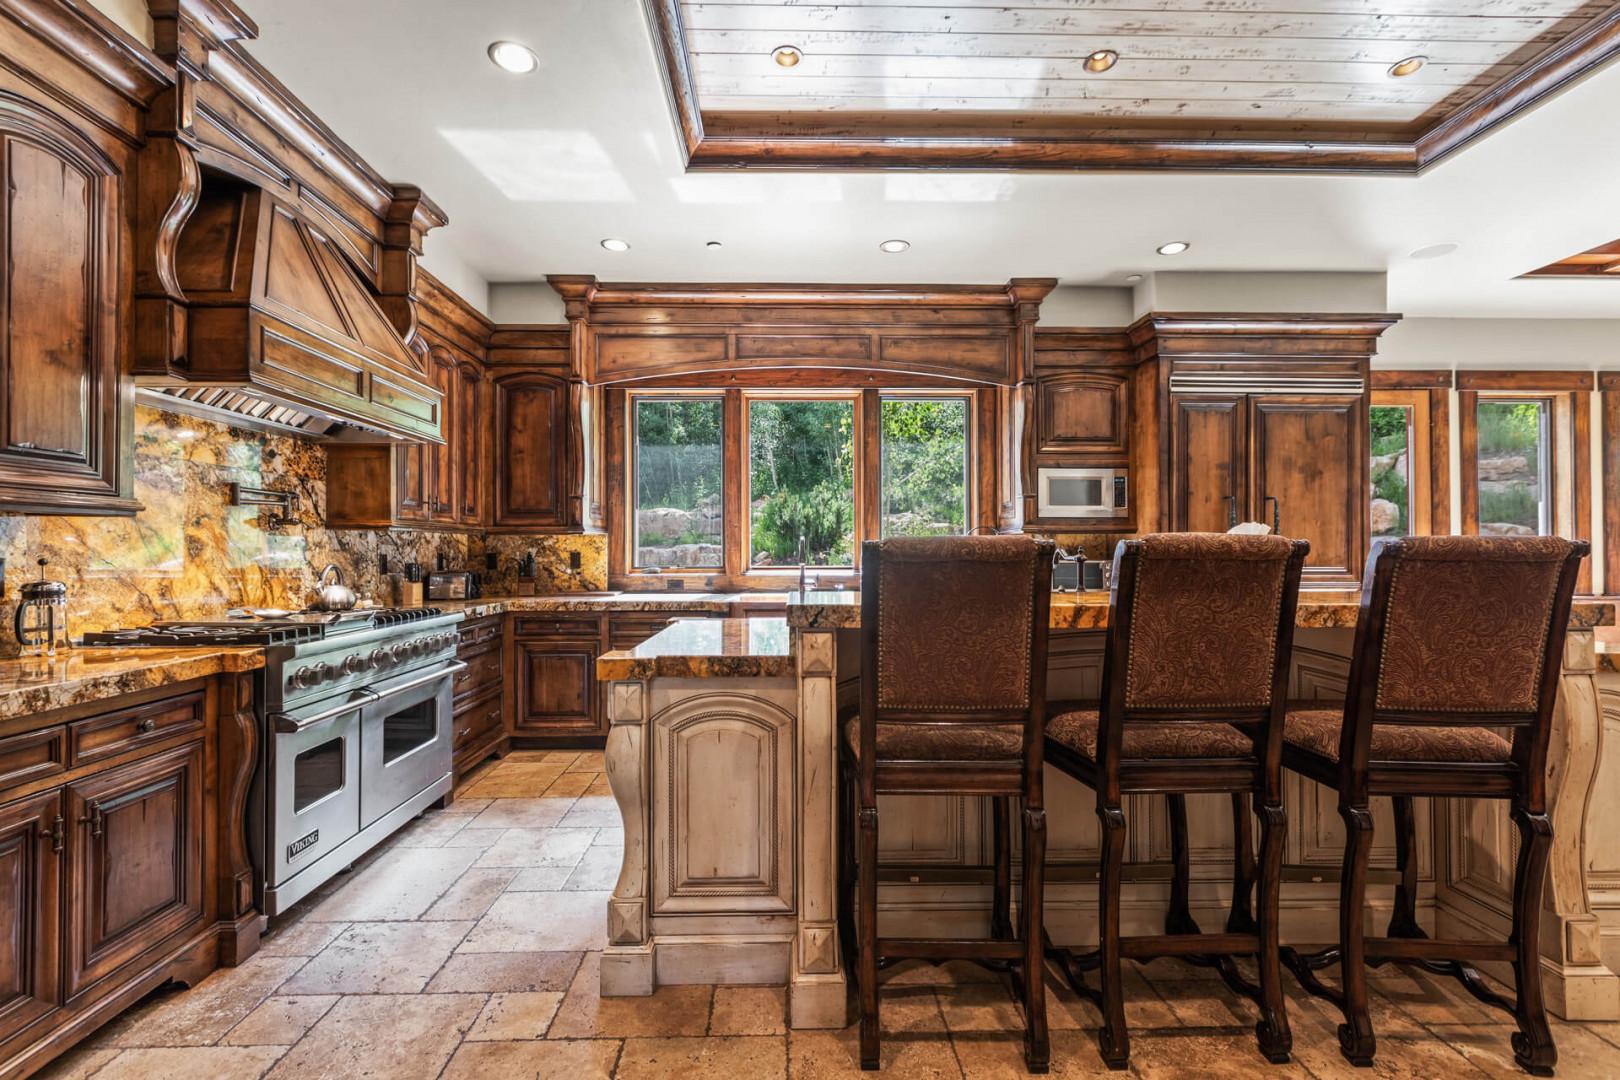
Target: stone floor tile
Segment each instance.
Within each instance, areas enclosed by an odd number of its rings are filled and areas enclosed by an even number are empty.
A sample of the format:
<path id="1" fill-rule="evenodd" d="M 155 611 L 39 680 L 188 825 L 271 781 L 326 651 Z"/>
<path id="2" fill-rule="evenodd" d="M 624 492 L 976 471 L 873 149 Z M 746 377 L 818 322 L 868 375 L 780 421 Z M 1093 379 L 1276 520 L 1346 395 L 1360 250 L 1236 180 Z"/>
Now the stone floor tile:
<path id="1" fill-rule="evenodd" d="M 752 1080 L 786 1079 L 787 1071 L 786 1039 L 781 1036 L 662 1038 L 626 1038 L 615 1075 L 616 1080 L 671 1080 L 675 1078 L 748 1078 Z"/>
<path id="2" fill-rule="evenodd" d="M 254 957 L 238 967 L 217 969 L 191 989 L 162 992 L 121 1017 L 109 1029 L 106 1045 L 128 1048 L 202 1046 L 215 1043 L 309 961 L 302 957 Z"/>
<path id="3" fill-rule="evenodd" d="M 592 796 L 582 796 L 575 800 L 573 805 L 558 824 L 564 828 L 622 828 L 622 819 L 616 802 L 612 797 Z"/>
<path id="4" fill-rule="evenodd" d="M 447 814 L 431 809 L 408 824 L 393 835 L 388 841 L 391 847 L 438 847 L 466 826 L 472 815 L 464 814 Z"/>
<path id="5" fill-rule="evenodd" d="M 568 767 L 567 771 L 573 773 L 603 774 L 605 769 L 605 751 L 582 751 Z"/>
<path id="6" fill-rule="evenodd" d="M 594 774 L 578 772 L 565 772 L 557 777 L 544 791 L 544 798 L 574 798 L 584 794 L 594 778 Z"/>
<path id="7" fill-rule="evenodd" d="M 466 788 L 467 796 L 474 798 L 531 797 L 542 791 L 562 773 L 562 768 L 550 763 L 504 763 L 492 773 L 475 781 Z"/>
<path id="8" fill-rule="evenodd" d="M 719 986 L 715 988 L 708 1033 L 712 1035 L 778 1035 L 786 1033 L 786 987 Z"/>
<path id="9" fill-rule="evenodd" d="M 429 993 L 464 992 L 481 993 L 566 991 L 581 963 L 581 954 L 577 952 L 509 952 L 505 953 L 459 953 L 450 957 L 425 989 Z"/>
<path id="10" fill-rule="evenodd" d="M 230 1047 L 197 1046 L 180 1048 L 154 1048 L 125 1050 L 94 1074 L 95 1080 L 196 1080 L 202 1076 L 212 1080 L 259 1080 L 285 1051 L 286 1047 Z"/>
<path id="11" fill-rule="evenodd" d="M 590 953 L 583 961 L 549 1031 L 549 1038 L 700 1036 L 704 1034 L 709 1018 L 712 988 L 708 986 L 662 986 L 648 997 L 601 998 L 599 992 L 600 953 Z"/>
<path id="12" fill-rule="evenodd" d="M 439 812 L 448 816 L 459 816 L 463 815 L 474 816 L 486 808 L 491 800 L 482 798 L 468 798 L 458 792 L 450 806 L 444 808 Z"/>
<path id="13" fill-rule="evenodd" d="M 476 867 L 467 871 L 420 917 L 424 920 L 475 920 L 483 916 L 519 871 L 507 868 L 482 869 Z"/>
<path id="14" fill-rule="evenodd" d="M 543 1038 L 564 996 L 560 991 L 493 993 L 465 1037 L 469 1041 L 509 1041 Z"/>
<path id="15" fill-rule="evenodd" d="M 521 869 L 507 886 L 506 892 L 549 892 L 562 890 L 568 879 L 574 871 L 574 867 L 535 867 Z"/>
<path id="16" fill-rule="evenodd" d="M 920 960 L 904 960 L 882 973 L 882 986 L 929 985 L 935 986 L 956 985 L 967 983 L 993 983 L 1001 981 L 1001 976 L 973 962 L 961 960 L 951 960 L 941 964 L 933 964 Z"/>
<path id="17" fill-rule="evenodd" d="M 535 762 L 558 763 L 565 767 L 573 762 L 579 756 L 580 750 L 551 750 L 517 749 L 508 752 L 503 762 Z"/>
<path id="18" fill-rule="evenodd" d="M 860 1069 L 858 1036 L 855 1027 L 841 1031 L 793 1031 L 787 1036 L 792 1080 L 828 1080 L 879 1075 L 887 1080 L 950 1080 L 962 1077 L 962 1068 L 948 1038 L 942 1034 L 923 1032 L 885 1035 L 880 1044 L 880 1074 L 866 1073 Z"/>
<path id="19" fill-rule="evenodd" d="M 1014 1000 L 1006 986 L 998 982 L 938 988 L 936 997 L 947 1028 L 952 1034 L 1022 1031 L 1025 1025 L 1022 1009 Z"/>
<path id="20" fill-rule="evenodd" d="M 261 940 L 257 956 L 314 956 L 349 928 L 347 923 L 299 918 L 292 922 L 287 922 L 280 926 L 272 926 L 271 932 Z"/>
<path id="21" fill-rule="evenodd" d="M 314 920 L 351 922 L 418 919 L 481 855 L 475 849 L 427 848 L 395 848 L 387 856 L 352 874 L 340 890 L 314 907 L 306 917 Z"/>
<path id="22" fill-rule="evenodd" d="M 952 1045 L 965 1078 L 970 1080 L 1021 1080 L 1029 1075 L 1025 1066 L 1022 1030 L 1000 1034 L 972 1033 L 952 1036 Z M 1051 1031 L 1050 1076 L 1058 1078 L 1099 1077 L 1108 1073 L 1099 1053 L 1094 1030 L 1055 1030 Z"/>
<path id="23" fill-rule="evenodd" d="M 543 828 L 557 824 L 571 808 L 575 799 L 548 799 L 533 797 L 529 798 L 505 798 L 495 800 L 467 825 L 469 829 Z"/>
<path id="24" fill-rule="evenodd" d="M 1312 1080 L 1316 1072 L 1297 1059 L 1287 1064 L 1272 1065 L 1261 1055 L 1252 1031 L 1240 1033 L 1210 1033 L 1208 1028 L 1170 1028 L 1131 1031 L 1130 1062 L 1133 1073 L 1142 1080 L 1253 1080 L 1259 1076 L 1269 1080 Z"/>
<path id="25" fill-rule="evenodd" d="M 598 892 L 546 893 L 508 892 L 499 897 L 456 951 L 468 953 L 527 951 L 560 951 L 599 950 L 606 945 L 606 904 L 610 894 Z"/>
<path id="26" fill-rule="evenodd" d="M 502 828 L 480 828 L 471 827 L 463 829 L 448 839 L 442 846 L 449 848 L 472 848 L 482 850 L 494 843 L 506 830 Z"/>
<path id="27" fill-rule="evenodd" d="M 92 1044 L 80 1044 L 34 1074 L 36 1080 L 85 1080 L 123 1052 L 118 1048 Z"/>
<path id="28" fill-rule="evenodd" d="M 617 883 L 623 863 L 623 848 L 593 845 L 586 850 L 562 887 L 570 891 L 612 891 Z"/>
<path id="29" fill-rule="evenodd" d="M 620 1054 L 621 1042 L 615 1039 L 585 1040 L 509 1041 L 505 1042 L 464 1042 L 441 1074 L 441 1080 L 608 1080 Z"/>
<path id="30" fill-rule="evenodd" d="M 595 835 L 593 828 L 510 828 L 493 844 L 476 855 L 476 865 L 483 867 L 512 867 L 559 866 L 574 867 L 579 863 Z"/>
<path id="31" fill-rule="evenodd" d="M 350 1080 L 357 1077 L 380 1077 L 389 1080 L 432 1080 L 437 1077 L 483 1006 L 483 995 L 436 994 L 407 996 L 380 994 L 343 997 L 279 1063 L 270 1075 L 275 1080 Z"/>
<path id="32" fill-rule="evenodd" d="M 288 1046 L 295 1044 L 339 999 L 336 995 L 313 995 L 309 996 L 270 996 L 220 1040 L 223 1045 Z"/>
<path id="33" fill-rule="evenodd" d="M 355 923 L 279 989 L 286 994 L 411 994 L 419 992 L 437 972 L 474 924 L 469 922 Z"/>
<path id="34" fill-rule="evenodd" d="M 612 797 L 611 786 L 606 775 L 602 774 L 594 777 L 583 795 L 597 797 Z"/>

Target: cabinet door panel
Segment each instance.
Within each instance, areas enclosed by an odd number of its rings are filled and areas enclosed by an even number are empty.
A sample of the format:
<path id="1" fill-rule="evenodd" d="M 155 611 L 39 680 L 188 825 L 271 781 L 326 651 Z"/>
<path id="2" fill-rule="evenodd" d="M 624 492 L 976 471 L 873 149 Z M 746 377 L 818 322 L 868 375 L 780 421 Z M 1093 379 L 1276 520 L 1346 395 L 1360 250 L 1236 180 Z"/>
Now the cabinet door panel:
<path id="1" fill-rule="evenodd" d="M 1251 516 L 1245 488 L 1245 437 L 1244 396 L 1174 395 L 1173 400 L 1174 433 L 1172 473 L 1172 527 L 1173 531 L 1226 532 L 1235 518 L 1240 521 Z"/>
<path id="2" fill-rule="evenodd" d="M 52 832 L 62 813 L 62 795 L 60 789 L 0 808 L 0 944 L 0 1047 L 29 1025 L 55 1010 L 59 1001 L 59 927 L 60 855 L 54 848 Z"/>
<path id="3" fill-rule="evenodd" d="M 121 766 L 71 786 L 68 793 L 73 873 L 68 909 L 67 993 L 71 999 L 96 981 L 202 917 L 203 871 L 203 745 L 199 742 Z"/>
<path id="4" fill-rule="evenodd" d="M 1367 483 L 1363 433 L 1366 426 L 1366 407 L 1361 395 L 1303 396 L 1258 396 L 1251 399 L 1254 507 L 1263 521 L 1276 522 L 1282 534 L 1311 541 L 1304 576 L 1307 582 L 1353 582 L 1359 580 L 1366 546 Z"/>
<path id="5" fill-rule="evenodd" d="M 492 383 L 495 396 L 495 431 L 499 433 L 495 449 L 495 525 L 566 525 L 566 498 L 569 427 L 567 421 L 569 389 L 565 380 L 536 370 L 499 375 Z"/>
<path id="6" fill-rule="evenodd" d="M 584 736 L 606 735 L 606 729 L 599 709 L 595 665 L 600 646 L 594 641 L 517 641 L 518 696 L 514 727 L 519 734 Z"/>
<path id="7" fill-rule="evenodd" d="M 1126 452 L 1130 419 L 1128 374 L 1092 373 L 1068 373 L 1044 377 L 1038 380 L 1036 390 L 1038 417 L 1038 449 L 1039 453 L 1121 455 Z"/>
<path id="8" fill-rule="evenodd" d="M 452 457 L 456 446 L 457 430 L 461 418 L 457 406 L 459 384 L 456 361 L 449 353 L 440 348 L 430 352 L 430 375 L 435 386 L 443 395 L 440 433 L 445 442 L 431 445 L 427 452 L 429 465 L 428 488 L 428 515 L 431 520 L 443 522 L 456 521 L 458 508 Z"/>
<path id="9" fill-rule="evenodd" d="M 428 515 L 430 502 L 429 483 L 430 469 L 428 447 L 420 443 L 410 443 L 396 447 L 397 487 L 397 499 L 396 516 L 405 520 L 425 520 Z"/>
<path id="10" fill-rule="evenodd" d="M 476 525 L 482 521 L 482 499 L 480 493 L 483 471 L 481 467 L 481 424 L 482 376 L 475 366 L 463 363 L 458 369 L 457 378 L 454 464 L 457 516 L 463 524 Z"/>

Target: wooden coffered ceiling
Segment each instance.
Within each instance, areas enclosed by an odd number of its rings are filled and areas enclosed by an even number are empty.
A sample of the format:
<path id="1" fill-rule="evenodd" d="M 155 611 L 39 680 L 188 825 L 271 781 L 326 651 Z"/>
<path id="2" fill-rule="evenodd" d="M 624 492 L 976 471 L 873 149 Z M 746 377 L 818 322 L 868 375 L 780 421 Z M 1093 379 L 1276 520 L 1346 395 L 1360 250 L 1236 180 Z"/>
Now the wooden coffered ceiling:
<path id="1" fill-rule="evenodd" d="M 1620 282 L 1620 239 L 1563 259 L 1527 273 L 1524 277 L 1601 277 Z"/>
<path id="2" fill-rule="evenodd" d="M 691 167 L 1204 168 L 1416 172 L 1620 52 L 1620 4 L 1610 0 L 846 0 L 826 4 L 799 0 L 645 0 Z M 1086 58 L 1100 49 L 1117 51 L 1119 61 L 1102 73 L 1086 71 Z M 1412 55 L 1428 59 L 1415 74 L 1396 79 L 1390 66 Z M 783 68 L 771 55 L 783 45 L 799 50 L 799 63 Z"/>

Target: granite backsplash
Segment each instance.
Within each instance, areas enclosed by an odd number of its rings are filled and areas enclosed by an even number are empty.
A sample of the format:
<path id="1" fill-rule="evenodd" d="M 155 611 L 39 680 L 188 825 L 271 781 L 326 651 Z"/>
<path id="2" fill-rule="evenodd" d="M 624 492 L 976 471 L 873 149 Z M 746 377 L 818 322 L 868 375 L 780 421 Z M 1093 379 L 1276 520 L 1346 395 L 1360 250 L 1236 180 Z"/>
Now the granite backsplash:
<path id="1" fill-rule="evenodd" d="M 603 536 L 483 535 L 422 530 L 329 530 L 324 526 L 326 453 L 318 443 L 235 428 L 142 406 L 136 408 L 134 495 L 146 507 L 132 518 L 0 515 L 0 556 L 5 559 L 5 596 L 0 602 L 0 656 L 15 651 L 10 625 L 18 586 L 41 572 L 36 560 L 45 558 L 47 577 L 67 583 L 71 632 L 140 625 L 159 619 L 214 617 L 233 605 L 302 608 L 310 599 L 319 569 L 335 562 L 359 595 L 391 603 L 393 587 L 378 565 L 384 554 L 393 573 L 412 560 L 431 570 L 442 554 L 448 568 L 476 570 L 486 578 L 486 595 L 510 594 L 516 586 L 516 561 L 525 551 L 535 553 L 539 592 L 586 591 L 606 589 L 606 544 Z M 268 510 L 230 506 L 230 483 L 296 492 L 296 524 L 271 529 Z M 496 553 L 496 570 L 486 570 L 485 551 Z M 571 568 L 570 553 L 580 555 L 578 570 Z"/>

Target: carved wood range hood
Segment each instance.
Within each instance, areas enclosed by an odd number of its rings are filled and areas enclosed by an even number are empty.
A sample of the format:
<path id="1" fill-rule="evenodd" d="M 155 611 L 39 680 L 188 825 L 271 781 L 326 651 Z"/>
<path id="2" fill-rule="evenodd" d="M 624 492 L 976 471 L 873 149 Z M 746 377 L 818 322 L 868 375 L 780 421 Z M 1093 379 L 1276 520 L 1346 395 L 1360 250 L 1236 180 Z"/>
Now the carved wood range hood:
<path id="1" fill-rule="evenodd" d="M 175 283 L 185 299 L 179 347 L 166 351 L 170 358 L 143 356 L 135 370 L 139 392 L 163 408 L 193 412 L 226 422 L 316 439 L 441 441 L 442 393 L 430 382 L 421 362 L 338 245 L 294 206 L 257 186 L 211 172 L 204 174 L 195 208 L 177 240 L 173 262 Z"/>

